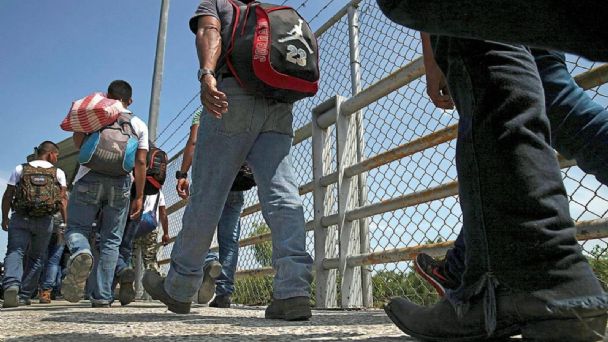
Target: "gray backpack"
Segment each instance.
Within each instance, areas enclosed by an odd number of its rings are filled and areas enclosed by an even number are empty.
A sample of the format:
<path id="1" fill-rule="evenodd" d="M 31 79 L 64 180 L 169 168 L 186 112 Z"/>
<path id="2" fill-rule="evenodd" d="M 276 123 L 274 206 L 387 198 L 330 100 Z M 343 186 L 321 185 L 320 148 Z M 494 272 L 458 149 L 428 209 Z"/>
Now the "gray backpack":
<path id="1" fill-rule="evenodd" d="M 87 136 L 84 141 L 80 149 L 79 160 L 80 164 L 87 167 L 96 172 L 111 176 L 125 176 L 133 170 L 135 161 L 135 156 L 138 146 L 138 141 L 131 123 L 132 115 L 123 112 L 115 122 Z"/>

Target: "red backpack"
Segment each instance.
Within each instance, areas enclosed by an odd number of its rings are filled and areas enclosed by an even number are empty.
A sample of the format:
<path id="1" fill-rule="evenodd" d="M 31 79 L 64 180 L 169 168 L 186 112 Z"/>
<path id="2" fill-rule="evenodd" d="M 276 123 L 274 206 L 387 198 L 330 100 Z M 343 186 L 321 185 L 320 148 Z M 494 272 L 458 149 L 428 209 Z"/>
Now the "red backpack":
<path id="1" fill-rule="evenodd" d="M 168 157 L 166 152 L 154 146 L 154 144 L 150 142 L 149 149 L 147 156 L 146 182 L 144 192 L 147 195 L 157 194 L 164 184 L 166 178 L 166 174 L 168 162 Z"/>
<path id="2" fill-rule="evenodd" d="M 259 95 L 275 99 L 281 102 L 292 103 L 306 97 L 314 96 L 318 90 L 319 70 L 319 51 L 317 42 L 314 34 L 306 21 L 292 7 L 267 4 L 262 4 L 256 1 L 250 3 L 245 6 L 241 6 L 233 0 L 227 0 L 232 4 L 234 11 L 234 17 L 231 38 L 227 45 L 225 60 L 227 67 L 242 87 Z"/>

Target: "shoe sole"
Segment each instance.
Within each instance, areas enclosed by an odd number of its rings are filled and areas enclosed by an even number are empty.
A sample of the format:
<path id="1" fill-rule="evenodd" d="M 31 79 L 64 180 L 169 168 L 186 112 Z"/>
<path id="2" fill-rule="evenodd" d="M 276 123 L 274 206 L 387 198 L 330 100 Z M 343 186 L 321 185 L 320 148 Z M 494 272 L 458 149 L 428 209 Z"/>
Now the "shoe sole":
<path id="1" fill-rule="evenodd" d="M 273 315 L 265 314 L 265 319 L 281 320 L 290 321 L 305 321 L 309 320 L 312 316 L 312 315 L 311 311 L 310 313 L 301 313 L 293 314 Z"/>
<path id="2" fill-rule="evenodd" d="M 526 323 L 521 329 L 522 339 L 526 341 L 564 341 L 575 342 L 602 341 L 606 329 L 606 325 L 608 318 L 607 314 L 591 317 L 573 318 L 565 319 L 556 319 L 533 322 Z"/>
<path id="3" fill-rule="evenodd" d="M 491 338 L 488 338 L 486 334 L 482 334 L 474 336 L 448 338 L 444 337 L 432 337 L 419 334 L 404 326 L 390 308 L 390 302 L 384 305 L 384 309 L 386 313 L 391 320 L 401 331 L 410 336 L 424 341 L 437 342 L 447 341 L 454 342 L 463 342 L 486 341 L 502 341 L 509 340 L 509 337 L 520 334 L 521 330 L 518 325 L 513 326 L 496 330 Z"/>
<path id="4" fill-rule="evenodd" d="M 207 304 L 212 298 L 215 292 L 215 280 L 221 273 L 222 268 L 220 264 L 215 264 L 210 266 L 209 270 L 204 274 L 204 278 L 198 293 L 197 302 L 200 304 Z"/>
<path id="5" fill-rule="evenodd" d="M 130 269 L 126 269 L 120 276 L 120 281 L 119 300 L 121 305 L 125 306 L 134 301 L 136 294 L 134 287 L 135 275 L 136 277 L 134 270 Z"/>
<path id="6" fill-rule="evenodd" d="M 92 268 L 93 260 L 91 255 L 83 253 L 75 257 L 68 266 L 67 275 L 62 284 L 62 291 L 64 299 L 75 304 L 83 298 L 86 281 Z"/>
<path id="7" fill-rule="evenodd" d="M 18 307 L 19 305 L 19 297 L 18 299 L 19 288 L 14 287 L 10 287 L 4 291 L 4 299 L 3 308 L 9 308 Z"/>
<path id="8" fill-rule="evenodd" d="M 414 263 L 416 273 L 429 283 L 435 289 L 439 296 L 444 297 L 445 295 L 445 288 L 438 282 L 432 277 L 427 274 L 422 268 L 419 264 L 417 258 L 415 258 Z"/>

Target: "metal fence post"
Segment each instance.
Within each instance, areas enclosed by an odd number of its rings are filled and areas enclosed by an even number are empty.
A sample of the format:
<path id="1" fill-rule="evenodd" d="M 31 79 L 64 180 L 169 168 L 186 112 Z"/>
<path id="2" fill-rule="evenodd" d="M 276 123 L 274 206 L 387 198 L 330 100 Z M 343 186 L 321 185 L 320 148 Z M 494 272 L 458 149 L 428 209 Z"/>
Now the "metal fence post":
<path id="1" fill-rule="evenodd" d="M 359 42 L 359 17 L 358 4 L 351 4 L 347 10 L 348 14 L 349 32 L 350 61 L 351 71 L 352 95 L 353 97 L 361 91 L 361 68 Z M 356 163 L 362 162 L 365 158 L 365 143 L 363 121 L 363 109 L 353 114 L 356 128 Z M 362 303 L 364 307 L 373 307 L 373 291 L 371 279 L 371 266 L 365 265 L 360 268 L 361 274 Z M 362 254 L 370 252 L 370 244 L 368 218 L 358 220 L 360 240 L 360 248 L 359 252 Z M 367 172 L 357 175 L 358 205 L 360 207 L 367 205 Z"/>
<path id="2" fill-rule="evenodd" d="M 318 124 L 317 117 L 335 108 L 335 103 L 336 99 L 332 98 L 318 106 L 312 110 L 312 146 L 313 180 L 314 187 L 313 192 L 314 220 L 315 277 L 316 285 L 316 306 L 319 308 L 325 308 L 336 307 L 336 270 L 328 270 L 324 268 L 323 260 L 336 256 L 336 238 L 335 229 L 326 228 L 322 224 L 321 219 L 331 210 L 333 203 L 331 194 L 328 195 L 328 187 L 321 184 L 321 179 L 325 174 L 330 172 L 331 162 L 331 157 L 330 132 L 332 127 L 322 127 Z"/>
<path id="3" fill-rule="evenodd" d="M 342 115 L 340 108 L 342 98 L 338 97 L 336 104 L 336 110 L 338 114 L 336 120 L 337 169 L 338 179 L 337 183 L 338 191 L 338 223 L 340 252 L 339 257 L 339 269 L 342 277 L 341 282 L 341 306 L 345 308 L 358 307 L 362 306 L 360 267 L 349 266 L 348 259 L 351 255 L 358 255 L 360 247 L 358 225 L 358 221 L 353 221 L 346 218 L 346 213 L 358 205 L 358 192 L 356 188 L 356 178 L 345 175 L 344 171 L 348 166 L 353 165 L 356 157 L 356 129 L 355 122 L 351 115 Z"/>

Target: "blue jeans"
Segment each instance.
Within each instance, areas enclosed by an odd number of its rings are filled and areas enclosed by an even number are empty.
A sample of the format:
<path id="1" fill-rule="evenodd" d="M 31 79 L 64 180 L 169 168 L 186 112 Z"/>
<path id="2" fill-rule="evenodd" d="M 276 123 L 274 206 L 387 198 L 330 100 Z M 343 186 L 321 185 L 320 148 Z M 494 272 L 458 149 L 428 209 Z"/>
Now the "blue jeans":
<path id="1" fill-rule="evenodd" d="M 47 254 L 47 248 L 51 237 L 53 226 L 52 216 L 49 216 L 37 218 L 27 217 L 15 212 L 11 217 L 8 230 L 8 242 L 4 265 L 5 271 L 2 283 L 3 289 L 13 286 L 20 286 L 19 296 L 22 298 L 30 298 L 38 287 L 38 281 L 46 260 Z M 27 258 L 27 265 L 25 275 L 24 272 L 24 258 Z"/>
<path id="2" fill-rule="evenodd" d="M 238 262 L 239 242 L 241 225 L 240 224 L 240 215 L 242 211 L 244 202 L 244 196 L 242 191 L 230 191 L 222 212 L 217 229 L 217 234 L 219 249 L 219 254 L 216 252 L 209 251 L 205 260 L 205 265 L 214 260 L 219 261 L 222 265 L 222 272 L 215 282 L 216 286 L 216 296 L 222 296 L 231 295 L 234 291 L 234 277 Z"/>
<path id="3" fill-rule="evenodd" d="M 273 295 L 277 300 L 299 296 L 310 296 L 310 291 L 312 259 L 305 249 L 306 236 L 302 204 L 293 174 L 291 158 L 289 154 L 292 142 L 291 132 L 277 131 L 287 123 L 291 130 L 292 105 L 278 102 L 246 93 L 233 78 L 220 82 L 220 88 L 228 96 L 229 110 L 219 120 L 203 112 L 193 164 L 191 196 L 182 218 L 182 229 L 178 235 L 172 251 L 170 268 L 164 286 L 167 293 L 177 301 L 190 302 L 202 283 L 204 261 L 232 184 L 245 159 L 253 171 L 264 218 L 272 232 L 273 256 L 273 265 L 276 271 Z"/>
<path id="4" fill-rule="evenodd" d="M 131 267 L 131 262 L 133 247 L 133 245 L 139 222 L 131 220 L 127 222 L 119 249 L 119 254 L 116 266 L 115 274 L 119 274 L 123 270 Z"/>
<path id="5" fill-rule="evenodd" d="M 100 237 L 100 255 L 94 264 L 92 272 L 95 278 L 93 289 L 92 303 L 107 304 L 112 302 L 113 296 L 111 288 L 118 257 L 118 252 L 126 222 L 129 207 L 131 180 L 130 176 L 118 177 L 110 177 L 91 171 L 74 184 L 68 205 L 68 217 L 66 234 L 66 241 L 72 255 L 68 264 L 78 255 L 84 253 L 92 255 L 89 239 L 98 212 L 101 211 L 101 215 L 99 231 Z"/>
<path id="6" fill-rule="evenodd" d="M 500 41 L 572 52 L 592 59 L 608 61 L 608 26 L 605 20 L 597 19 L 608 12 L 608 3 L 604 1 L 586 1 L 580 2 L 533 0 L 506 1 L 500 0 L 457 0 L 448 2 L 443 0 L 377 0 L 378 4 L 385 15 L 397 23 L 417 30 L 434 34 L 456 37 Z"/>
<path id="7" fill-rule="evenodd" d="M 595 175 L 598 181 L 604 184 L 608 184 L 608 123 L 608 111 L 591 99 L 576 83 L 567 69 L 564 54 L 559 52 L 533 49 L 532 53 L 540 76 L 545 96 L 545 105 L 551 128 L 551 141 L 554 148 L 561 154 L 570 159 L 575 159 L 579 167 L 588 174 Z M 465 246 L 463 237 L 460 233 L 455 242 L 454 248 L 450 249 L 446 255 L 447 267 L 450 272 L 457 280 L 464 271 Z"/>
<path id="8" fill-rule="evenodd" d="M 40 288 L 43 290 L 50 290 L 56 287 L 58 280 L 58 274 L 60 270 L 60 264 L 64 249 L 65 245 L 63 239 L 59 237 L 57 233 L 53 233 L 50 243 L 48 247 L 48 258 L 46 262 L 46 267 L 45 267 L 40 280 Z M 59 279 L 60 282 L 60 276 Z"/>
<path id="9" fill-rule="evenodd" d="M 458 109 L 459 121 L 456 155 L 460 199 L 463 215 L 463 237 L 466 249 L 464 270 L 459 288 L 448 292 L 448 297 L 457 308 L 464 309 L 475 295 L 484 295 L 484 313 L 495 312 L 495 289 L 499 284 L 516 292 L 529 293 L 557 309 L 581 308 L 590 305 L 600 307 L 605 306 L 605 294 L 587 262 L 575 237 L 574 223 L 570 217 L 567 197 L 556 156 L 550 144 L 550 125 L 546 115 L 543 89 L 536 65 L 530 52 L 526 47 L 497 43 L 446 37 L 432 37 L 436 60 L 447 78 L 449 88 Z M 491 326 L 492 316 L 486 316 L 486 325 Z"/>

